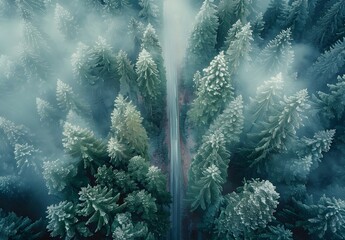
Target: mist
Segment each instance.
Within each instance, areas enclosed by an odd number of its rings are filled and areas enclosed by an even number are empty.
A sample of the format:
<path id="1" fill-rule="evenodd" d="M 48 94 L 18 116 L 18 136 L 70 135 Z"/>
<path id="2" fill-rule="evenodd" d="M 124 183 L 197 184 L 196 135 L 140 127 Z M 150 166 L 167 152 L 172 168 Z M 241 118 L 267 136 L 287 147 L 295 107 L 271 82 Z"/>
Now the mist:
<path id="1" fill-rule="evenodd" d="M 0 239 L 150 239 L 277 239 L 282 235 L 288 239 L 345 239 L 344 222 L 327 219 L 328 214 L 345 220 L 345 196 L 344 189 L 345 103 L 344 99 L 345 65 L 345 5 L 343 0 L 308 1 L 304 0 L 204 0 L 106 0 L 0 0 Z"/>

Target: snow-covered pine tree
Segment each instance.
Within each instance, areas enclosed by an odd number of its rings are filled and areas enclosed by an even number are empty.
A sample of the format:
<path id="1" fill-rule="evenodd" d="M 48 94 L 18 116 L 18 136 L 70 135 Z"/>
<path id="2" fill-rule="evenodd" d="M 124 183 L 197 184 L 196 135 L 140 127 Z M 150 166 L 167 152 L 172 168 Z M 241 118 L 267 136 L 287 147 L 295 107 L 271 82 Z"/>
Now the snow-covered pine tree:
<path id="1" fill-rule="evenodd" d="M 236 34 L 241 31 L 241 30 L 243 26 L 242 22 L 239 20 L 237 20 L 231 27 L 228 31 L 226 36 L 225 39 L 224 44 L 222 48 L 225 52 L 228 49 L 232 41 L 234 41 L 236 38 Z"/>
<path id="2" fill-rule="evenodd" d="M 147 104 L 151 103 L 158 99 L 158 97 L 161 93 L 161 80 L 159 77 L 158 68 L 157 70 L 157 65 L 154 61 L 149 52 L 146 51 L 146 49 L 142 49 L 142 50 L 139 54 L 136 65 L 136 72 L 138 76 L 138 85 L 145 100 Z"/>
<path id="3" fill-rule="evenodd" d="M 268 81 L 264 81 L 264 83 L 257 88 L 256 95 L 255 97 L 250 99 L 251 101 L 248 107 L 246 114 L 248 119 L 247 124 L 246 131 L 255 126 L 258 122 L 265 121 L 268 116 L 272 115 L 278 106 L 279 101 L 281 100 L 281 96 L 283 92 L 283 82 L 282 75 L 283 74 L 279 73 Z"/>
<path id="4" fill-rule="evenodd" d="M 288 7 L 287 2 L 286 0 L 271 0 L 263 16 L 264 26 L 264 36 L 266 36 L 270 34 L 271 33 L 278 33 L 283 26 L 284 22 L 285 24 L 285 19 L 287 16 Z"/>
<path id="5" fill-rule="evenodd" d="M 148 137 L 145 129 L 142 124 L 142 118 L 140 113 L 131 102 L 129 102 L 120 95 L 115 99 L 115 106 L 114 110 L 111 115 L 111 131 L 116 140 L 128 149 L 130 157 L 138 155 L 145 157 L 147 156 L 148 142 Z"/>
<path id="6" fill-rule="evenodd" d="M 188 175 L 188 183 L 187 198 L 191 205 L 191 210 L 193 211 L 200 207 L 204 210 L 210 205 L 215 203 L 220 196 L 222 188 L 222 184 L 226 181 L 228 164 L 230 160 L 229 155 L 225 147 L 225 142 L 224 135 L 218 130 L 203 138 L 203 142 L 192 160 Z"/>
<path id="7" fill-rule="evenodd" d="M 217 40 L 217 44 L 218 48 L 222 45 L 226 37 L 226 34 L 233 24 L 235 24 L 238 20 L 245 24 L 249 21 L 254 19 L 250 19 L 250 17 L 253 18 L 256 12 L 256 8 L 255 4 L 256 0 L 234 0 L 230 1 L 226 0 L 221 0 L 219 4 L 218 10 L 219 22 L 220 22 L 218 32 Z"/>
<path id="8" fill-rule="evenodd" d="M 200 70 L 205 67 L 216 54 L 215 47 L 217 41 L 216 37 L 217 37 L 218 20 L 216 6 L 211 0 L 205 0 L 202 5 L 195 19 L 195 21 L 188 43 L 187 53 L 188 52 L 186 63 L 187 63 L 186 70 L 191 73 L 186 76 L 192 76 L 196 70 Z"/>
<path id="9" fill-rule="evenodd" d="M 83 220 L 82 222 L 78 220 L 77 215 L 78 209 L 77 211 L 76 205 L 71 202 L 66 201 L 62 201 L 57 204 L 50 205 L 47 209 L 47 213 L 48 223 L 47 228 L 50 233 L 52 237 L 58 237 L 66 239 L 85 238 L 91 236 L 92 234 L 86 226 L 85 222 Z"/>
<path id="10" fill-rule="evenodd" d="M 208 67 L 203 70 L 204 73 L 202 78 L 198 81 L 200 82 L 198 89 L 196 91 L 196 99 L 193 101 L 192 106 L 188 114 L 189 120 L 194 126 L 203 127 L 207 126 L 214 120 L 217 115 L 221 113 L 228 102 L 232 99 L 234 94 L 230 76 L 225 58 L 224 52 L 223 51 L 213 59 Z"/>
<path id="11" fill-rule="evenodd" d="M 153 24 L 153 25 L 157 24 L 157 23 L 159 19 L 159 8 L 156 2 L 155 1 L 157 0 L 139 0 L 139 4 L 142 9 L 141 9 L 138 16 L 144 20 L 144 22 Z"/>
<path id="12" fill-rule="evenodd" d="M 166 75 L 163 56 L 162 53 L 162 48 L 155 30 L 151 24 L 148 24 L 143 34 L 142 43 L 142 49 L 145 49 L 151 56 L 154 62 L 156 63 L 159 75 L 159 78 L 162 84 L 161 85 L 162 90 L 160 91 L 165 92 L 166 84 Z"/>
<path id="13" fill-rule="evenodd" d="M 255 133 L 249 135 L 249 139 L 253 142 L 253 150 L 249 156 L 250 162 L 250 166 L 253 166 L 263 162 L 263 160 L 266 165 L 271 153 L 281 153 L 286 151 L 289 143 L 295 139 L 296 131 L 302 124 L 303 118 L 305 118 L 305 112 L 310 106 L 308 103 L 308 94 L 306 88 L 289 97 L 285 97 L 281 104 L 281 106 L 273 115 L 268 118 L 268 122 L 262 123 L 262 127 Z M 257 166 L 259 170 L 261 166 Z"/>
<path id="14" fill-rule="evenodd" d="M 134 69 L 134 66 L 128 58 L 127 54 L 123 51 L 121 50 L 116 57 L 117 69 L 117 73 L 120 77 L 120 94 L 124 96 L 129 96 L 132 101 L 137 101 L 138 85 L 136 80 L 137 78 L 136 73 Z"/>
<path id="15" fill-rule="evenodd" d="M 89 116 L 90 112 L 89 107 L 85 104 L 79 98 L 74 92 L 71 86 L 59 79 L 57 80 L 56 97 L 57 103 L 60 109 L 64 110 L 66 112 L 72 110 L 78 114 L 82 116 Z"/>
<path id="16" fill-rule="evenodd" d="M 282 30 L 274 39 L 270 41 L 267 45 L 261 52 L 257 58 L 255 62 L 256 64 L 260 64 L 261 71 L 271 73 L 269 74 L 275 75 L 282 71 L 283 75 L 289 72 L 292 63 L 294 58 L 294 53 L 292 49 L 291 42 L 292 41 L 291 36 L 291 31 L 289 28 L 286 30 Z"/>
<path id="17" fill-rule="evenodd" d="M 228 63 L 230 76 L 236 74 L 242 64 L 250 60 L 249 54 L 252 49 L 252 41 L 254 40 L 252 36 L 252 32 L 250 23 L 248 23 L 242 27 L 240 31 L 236 33 L 235 38 L 230 44 L 226 52 L 226 59 Z"/>
<path id="18" fill-rule="evenodd" d="M 321 87 L 327 83 L 331 82 L 335 79 L 337 75 L 341 75 L 345 73 L 344 69 L 345 63 L 345 37 L 341 40 L 339 40 L 327 50 L 317 58 L 316 62 L 308 69 L 307 74 L 313 81 L 316 86 Z"/>
<path id="19" fill-rule="evenodd" d="M 320 91 L 318 92 L 318 96 L 314 98 L 317 104 L 317 108 L 318 108 L 320 113 L 324 118 L 326 120 L 330 120 L 336 118 L 336 119 L 340 119 L 343 117 L 345 108 L 345 101 L 344 97 L 345 93 L 345 75 L 341 76 L 338 76 L 338 82 L 335 84 L 327 84 L 327 85 L 329 89 L 329 93 L 325 93 Z"/>
<path id="20" fill-rule="evenodd" d="M 55 9 L 55 16 L 54 14 L 55 21 L 57 25 L 58 30 L 63 34 L 66 39 L 75 39 L 78 34 L 78 32 L 79 28 L 80 28 L 78 23 L 72 14 L 65 8 L 58 3 L 57 2 Z"/>
<path id="21" fill-rule="evenodd" d="M 289 7 L 288 10 L 284 25 L 284 28 L 289 28 L 291 29 L 291 33 L 294 40 L 297 41 L 301 39 L 305 33 L 305 28 L 308 18 L 308 0 L 294 0 Z"/>
<path id="22" fill-rule="evenodd" d="M 276 210 L 278 204 L 279 194 L 276 192 L 275 187 L 271 182 L 263 180 L 261 181 L 255 180 L 245 182 L 239 193 L 233 192 L 225 196 L 225 206 L 221 208 L 220 214 L 215 223 L 215 232 L 214 234 L 217 239 L 241 239 L 250 238 L 255 236 L 255 231 L 259 229 L 264 229 L 267 225 L 267 224 L 275 219 L 273 214 Z"/>
<path id="23" fill-rule="evenodd" d="M 297 226 L 300 226 L 307 230 L 311 237 L 315 239 L 345 239 L 345 201 L 341 199 L 332 198 L 326 197 L 324 194 L 317 203 L 308 203 L 296 202 L 297 208 L 298 213 L 302 213 L 304 214 L 299 216 L 303 219 L 297 222 Z"/>
<path id="24" fill-rule="evenodd" d="M 71 59 L 72 66 L 74 75 L 80 83 L 93 85 L 98 84 L 102 86 L 103 83 L 109 84 L 111 86 L 116 83 L 116 59 L 111 47 L 103 37 L 98 37 L 98 39 L 92 47 L 86 45 L 80 42 L 75 53 L 72 54 Z"/>
<path id="25" fill-rule="evenodd" d="M 243 128 L 244 121 L 243 110 L 243 103 L 242 96 L 240 95 L 230 102 L 223 112 L 216 118 L 210 126 L 206 134 L 206 136 L 214 132 L 220 131 L 224 135 L 227 145 L 235 143 L 239 141 L 239 137 L 242 132 Z"/>
<path id="26" fill-rule="evenodd" d="M 76 126 L 66 122 L 63 129 L 63 146 L 66 153 L 67 153 L 72 157 L 78 159 L 83 162 L 84 169 L 90 169 L 93 174 L 97 172 L 97 168 L 102 165 L 107 158 L 106 145 L 103 141 L 96 138 L 93 132 L 87 129 Z"/>
<path id="27" fill-rule="evenodd" d="M 332 44 L 339 40 L 343 37 L 345 37 L 344 32 L 341 34 L 343 27 L 344 29 L 345 15 L 345 2 L 341 0 L 337 0 L 327 11 L 315 24 L 310 33 L 310 36 L 313 40 L 316 45 L 319 49 L 323 49 L 327 48 Z"/>

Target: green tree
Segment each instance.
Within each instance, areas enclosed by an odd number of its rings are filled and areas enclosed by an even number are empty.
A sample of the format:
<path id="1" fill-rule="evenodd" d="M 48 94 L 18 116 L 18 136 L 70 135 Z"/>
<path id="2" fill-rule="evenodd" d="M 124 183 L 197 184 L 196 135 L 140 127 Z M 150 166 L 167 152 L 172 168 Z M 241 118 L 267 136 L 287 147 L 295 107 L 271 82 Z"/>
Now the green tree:
<path id="1" fill-rule="evenodd" d="M 129 96 L 133 101 L 137 101 L 136 100 L 138 89 L 138 85 L 136 81 L 137 78 L 136 73 L 134 70 L 134 66 L 128 58 L 127 54 L 123 51 L 121 50 L 116 57 L 117 69 L 117 73 L 120 77 L 120 93 L 124 96 Z"/>
<path id="2" fill-rule="evenodd" d="M 135 107 L 132 103 L 125 100 L 121 94 L 115 99 L 115 106 L 114 110 L 111 115 L 111 132 L 118 142 L 124 145 L 128 149 L 130 153 L 130 157 L 138 155 L 145 157 L 147 156 L 148 142 L 148 137 L 145 129 L 142 124 L 142 118 L 140 113 Z"/>
<path id="3" fill-rule="evenodd" d="M 273 115 L 275 111 L 278 106 L 279 102 L 283 93 L 283 86 L 284 84 L 282 78 L 282 74 L 278 72 L 278 74 L 267 81 L 263 81 L 265 82 L 257 88 L 256 95 L 255 97 L 250 99 L 251 101 L 248 107 L 248 117 L 250 120 L 246 123 L 250 124 L 250 128 L 254 127 L 259 121 L 267 120 L 267 116 Z"/>
<path id="4" fill-rule="evenodd" d="M 283 228 L 285 227 L 281 225 L 277 225 L 279 226 L 268 226 L 267 230 L 268 231 L 264 233 L 259 235 L 259 239 L 272 240 L 293 240 L 293 234 L 291 230 Z"/>
<path id="5" fill-rule="evenodd" d="M 47 217 L 49 221 L 47 227 L 49 232 L 52 237 L 60 237 L 64 239 L 76 239 L 88 237 L 92 235 L 89 229 L 85 226 L 85 222 L 79 221 L 77 213 L 76 205 L 71 202 L 65 201 L 61 202 L 47 207 Z"/>
<path id="6" fill-rule="evenodd" d="M 136 72 L 138 76 L 138 85 L 142 92 L 142 94 L 146 101 L 146 103 L 151 103 L 156 100 L 161 93 L 161 79 L 159 78 L 159 74 L 157 66 L 150 53 L 145 50 L 147 49 L 142 49 L 142 50 L 139 54 L 139 56 L 136 65 Z"/>
<path id="7" fill-rule="evenodd" d="M 88 218 L 86 225 L 94 224 L 96 226 L 90 228 L 94 230 L 94 227 L 96 232 L 101 230 L 104 226 L 106 230 L 106 235 L 110 235 L 110 228 L 112 219 L 114 215 L 122 210 L 126 206 L 118 204 L 120 193 L 114 194 L 112 189 L 109 189 L 106 187 L 101 188 L 100 186 L 91 187 L 89 184 L 87 187 L 82 187 L 79 196 L 80 203 L 78 205 L 79 212 L 78 214 Z"/>
<path id="8" fill-rule="evenodd" d="M 70 156 L 81 160 L 85 169 L 90 169 L 92 173 L 96 172 L 98 167 L 107 159 L 106 145 L 103 141 L 96 138 L 93 132 L 87 129 L 76 126 L 66 122 L 63 129 L 63 136 L 62 140 L 64 149 Z"/>
<path id="9" fill-rule="evenodd" d="M 34 240 L 38 240 L 43 238 L 44 232 L 43 221 L 41 220 L 33 221 L 27 217 L 18 216 L 13 212 L 7 213 L 0 208 L 0 235 L 2 239 L 21 240 L 21 239 Z"/>
<path id="10" fill-rule="evenodd" d="M 57 2 L 55 9 L 55 16 L 54 16 L 58 29 L 64 36 L 67 40 L 71 39 L 75 39 L 77 37 L 79 28 L 78 23 L 74 17 L 69 11 L 59 4 Z"/>
<path id="11" fill-rule="evenodd" d="M 227 103 L 233 98 L 233 89 L 230 76 L 225 58 L 224 52 L 222 52 L 214 58 L 211 62 L 209 66 L 203 70 L 204 73 L 202 78 L 199 81 L 200 83 L 196 92 L 197 97 L 193 102 L 190 110 L 188 114 L 189 119 L 192 124 L 199 127 L 203 127 L 208 126 L 215 117 L 222 112 Z"/>
<path id="12" fill-rule="evenodd" d="M 269 34 L 270 32 L 274 32 L 278 31 L 282 28 L 288 13 L 288 5 L 286 0 L 271 0 L 263 16 L 263 21 L 265 22 L 264 29 L 264 34 L 265 36 Z"/>
<path id="13" fill-rule="evenodd" d="M 273 75 L 275 75 L 281 72 L 284 74 L 290 70 L 294 57 L 294 53 L 292 49 L 291 42 L 292 41 L 291 36 L 291 31 L 289 28 L 286 30 L 282 30 L 274 39 L 270 41 L 267 45 L 261 52 L 256 60 L 256 64 L 260 64 L 262 71 L 268 72 Z"/>
<path id="14" fill-rule="evenodd" d="M 338 76 L 338 82 L 335 84 L 327 84 L 327 85 L 329 89 L 329 93 L 326 93 L 319 91 L 317 97 L 314 97 L 318 106 L 317 106 L 320 111 L 320 114 L 326 119 L 341 119 L 343 116 L 345 108 L 345 100 L 343 96 L 344 96 L 345 92 L 345 75 L 341 76 Z"/>
<path id="15" fill-rule="evenodd" d="M 237 34 L 236 32 L 235 38 L 230 44 L 226 52 L 226 59 L 228 63 L 229 68 L 229 72 L 231 76 L 237 73 L 237 72 L 242 64 L 247 61 L 250 60 L 249 54 L 252 48 L 251 45 L 253 40 L 251 27 L 250 23 L 245 24 Z"/>
<path id="16" fill-rule="evenodd" d="M 341 0 L 336 1 L 332 1 L 335 3 L 330 7 L 327 11 L 315 24 L 310 33 L 310 35 L 314 42 L 320 49 L 324 49 L 333 44 L 337 41 L 341 39 L 342 34 L 339 34 L 344 26 L 345 16 L 345 3 Z"/>
<path id="17" fill-rule="evenodd" d="M 195 21 L 189 40 L 187 51 L 188 52 L 187 59 L 187 71 L 189 70 L 191 72 L 191 76 L 196 70 L 200 70 L 205 67 L 216 54 L 215 47 L 217 39 L 216 38 L 217 34 L 216 32 L 219 24 L 218 21 L 216 6 L 209 0 L 205 0 L 202 5 L 196 17 Z"/>
<path id="18" fill-rule="evenodd" d="M 247 23 L 250 19 L 251 15 L 255 15 L 256 10 L 255 9 L 255 0 L 234 0 L 230 1 L 226 0 L 221 0 L 219 4 L 218 11 L 219 20 L 220 24 L 219 25 L 218 36 L 217 40 L 219 46 L 223 43 L 225 39 L 225 35 L 234 23 L 239 20 L 243 23 Z"/>
<path id="19" fill-rule="evenodd" d="M 157 213 L 157 209 L 156 200 L 155 198 L 151 196 L 151 194 L 144 190 L 140 190 L 142 191 L 138 191 L 130 193 L 125 199 L 126 208 L 134 215 L 139 216 L 143 219 L 148 220 L 153 219 L 155 214 Z"/>
<path id="20" fill-rule="evenodd" d="M 148 229 L 146 224 L 142 222 L 133 223 L 132 218 L 130 213 L 126 212 L 127 213 L 123 213 L 117 214 L 112 225 L 113 233 L 112 237 L 116 240 L 130 240 L 141 239 L 145 239 L 148 233 Z"/>
<path id="21" fill-rule="evenodd" d="M 262 128 L 259 132 L 251 135 L 250 137 L 255 143 L 253 144 L 254 148 L 249 157 L 251 162 L 251 166 L 255 165 L 263 160 L 267 160 L 270 154 L 274 153 L 278 153 L 285 152 L 289 143 L 295 139 L 296 130 L 301 126 L 304 116 L 305 112 L 310 106 L 307 101 L 308 97 L 307 89 L 298 92 L 294 95 L 289 97 L 285 97 L 282 103 L 282 105 L 273 116 L 270 117 L 266 123 L 263 123 Z"/>
<path id="22" fill-rule="evenodd" d="M 159 16 L 159 8 L 155 1 L 156 0 L 140 0 L 139 3 L 141 9 L 139 13 L 139 17 L 141 17 L 145 22 L 153 24 L 156 24 L 158 20 Z"/>
<path id="23" fill-rule="evenodd" d="M 342 70 L 345 65 L 345 37 L 341 40 L 339 40 L 327 50 L 319 56 L 314 64 L 308 70 L 308 76 L 313 79 L 316 84 L 321 85 L 320 83 L 324 84 L 331 81 L 333 79 L 339 74 L 344 72 Z"/>
<path id="24" fill-rule="evenodd" d="M 306 0 L 294 0 L 291 4 L 291 5 L 288 9 L 288 13 L 286 17 L 284 27 L 286 28 L 290 28 L 294 40 L 300 40 L 302 37 L 305 31 L 305 27 L 308 19 L 308 1 Z"/>
<path id="25" fill-rule="evenodd" d="M 317 203 L 305 204 L 301 202 L 297 202 L 297 209 L 305 214 L 301 215 L 303 219 L 296 224 L 302 227 L 307 230 L 309 234 L 317 239 L 345 239 L 345 201 L 341 199 L 329 198 L 323 195 Z"/>
<path id="26" fill-rule="evenodd" d="M 191 205 L 191 209 L 192 211 L 196 210 L 199 206 L 204 210 L 210 205 L 216 202 L 220 196 L 222 185 L 227 180 L 227 170 L 230 159 L 230 156 L 225 147 L 225 142 L 224 135 L 218 130 L 211 133 L 203 138 L 203 142 L 192 160 L 188 175 L 188 183 L 187 198 Z"/>
<path id="27" fill-rule="evenodd" d="M 259 229 L 264 229 L 268 223 L 275 219 L 273 215 L 277 208 L 279 196 L 271 182 L 267 181 L 252 180 L 252 181 L 245 182 L 239 193 L 233 192 L 225 196 L 225 206 L 221 208 L 221 212 L 215 223 L 215 233 L 218 239 L 244 239 L 254 237 L 254 232 Z"/>
<path id="28" fill-rule="evenodd" d="M 191 205 L 191 211 L 196 210 L 199 206 L 202 210 L 206 210 L 209 205 L 213 204 L 220 198 L 222 189 L 222 184 L 224 184 L 226 180 L 221 177 L 221 173 L 217 166 L 213 164 L 202 171 L 202 175 L 200 179 L 198 179 L 195 185 L 191 185 L 189 193 L 190 195 L 194 195 Z"/>
<path id="29" fill-rule="evenodd" d="M 228 49 L 232 41 L 234 41 L 236 38 L 237 33 L 241 31 L 243 26 L 242 22 L 239 20 L 237 20 L 231 27 L 228 31 L 225 40 L 224 45 L 222 49 L 225 51 Z"/>
<path id="30" fill-rule="evenodd" d="M 221 132 L 224 136 L 227 144 L 231 143 L 231 144 L 239 141 L 239 135 L 242 133 L 244 121 L 243 110 L 243 103 L 242 96 L 240 95 L 228 104 L 224 111 L 218 116 L 210 126 L 208 130 L 207 135 L 217 131 Z"/>

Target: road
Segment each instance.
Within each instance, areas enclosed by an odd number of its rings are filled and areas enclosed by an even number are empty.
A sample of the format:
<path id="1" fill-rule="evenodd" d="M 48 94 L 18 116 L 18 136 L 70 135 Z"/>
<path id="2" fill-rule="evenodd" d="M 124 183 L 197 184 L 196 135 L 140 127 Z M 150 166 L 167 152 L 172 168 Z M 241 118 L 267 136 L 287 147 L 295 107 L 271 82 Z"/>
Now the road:
<path id="1" fill-rule="evenodd" d="M 174 15 L 177 13 L 174 10 L 178 0 L 164 0 L 164 7 L 163 46 L 163 51 L 166 70 L 167 82 L 167 110 L 169 126 L 170 144 L 169 150 L 170 164 L 170 191 L 172 195 L 171 214 L 171 223 L 170 240 L 177 240 L 181 239 L 181 220 L 182 180 L 182 171 L 181 164 L 179 128 L 178 99 L 178 79 L 177 72 L 178 66 L 177 61 L 179 48 L 177 36 L 178 36 L 178 24 Z"/>

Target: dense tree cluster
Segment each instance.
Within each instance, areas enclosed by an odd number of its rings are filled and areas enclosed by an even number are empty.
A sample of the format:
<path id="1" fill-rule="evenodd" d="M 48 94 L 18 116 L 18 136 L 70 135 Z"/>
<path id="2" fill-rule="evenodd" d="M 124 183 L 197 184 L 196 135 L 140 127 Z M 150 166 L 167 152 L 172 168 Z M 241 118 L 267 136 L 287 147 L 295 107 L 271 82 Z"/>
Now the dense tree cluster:
<path id="1" fill-rule="evenodd" d="M 163 29 L 163 2 L 156 0 L 0 0 L 0 239 L 165 239 L 170 228 L 169 215 L 171 196 L 167 189 L 167 127 L 166 109 L 167 75 L 161 40 L 163 33 L 175 29 Z M 262 240 L 345 239 L 345 195 L 344 191 L 345 153 L 345 0 L 190 0 L 192 6 L 199 8 L 186 41 L 185 57 L 177 70 L 180 92 L 178 97 L 183 166 L 184 194 L 183 215 L 188 223 L 183 228 L 183 238 L 190 239 L 257 239 Z"/>

